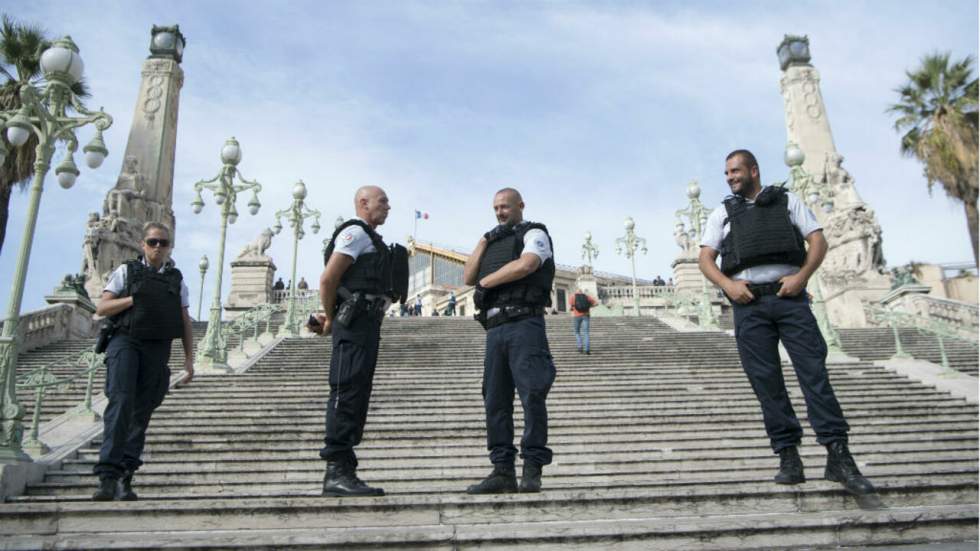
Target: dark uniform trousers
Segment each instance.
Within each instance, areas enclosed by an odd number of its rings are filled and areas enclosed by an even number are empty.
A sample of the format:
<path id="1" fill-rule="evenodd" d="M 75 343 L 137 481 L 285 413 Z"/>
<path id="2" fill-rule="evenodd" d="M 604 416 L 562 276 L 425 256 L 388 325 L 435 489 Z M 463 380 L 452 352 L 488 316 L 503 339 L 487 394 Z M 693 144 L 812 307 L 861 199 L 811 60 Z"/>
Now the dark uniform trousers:
<path id="1" fill-rule="evenodd" d="M 545 322 L 541 315 L 496 326 L 487 331 L 483 385 L 487 430 L 487 443 L 491 462 L 495 464 L 513 464 L 517 451 L 513 444 L 514 433 L 513 404 L 515 387 L 520 398 L 524 413 L 524 430 L 521 442 L 521 458 L 543 465 L 551 464 L 552 452 L 546 445 L 548 427 L 546 399 L 556 374 L 545 331 Z"/>
<path id="2" fill-rule="evenodd" d="M 100 451 L 99 461 L 94 468 L 94 472 L 101 477 L 120 478 L 126 471 L 135 472 L 142 464 L 141 457 L 145 442 L 146 433 L 152 413 L 163 401 L 169 387 L 171 371 L 168 366 L 171 348 L 171 340 L 139 340 L 124 334 L 116 334 L 110 342 L 106 351 L 107 374 L 105 392 L 108 398 L 108 404 L 103 414 L 104 422 L 103 442 Z"/>
<path id="3" fill-rule="evenodd" d="M 320 453 L 321 458 L 330 461 L 347 461 L 356 467 L 357 461 L 354 449 L 361 441 L 369 406 L 380 341 L 381 317 L 362 313 L 347 329 L 338 325 L 332 325 L 332 350 L 329 373 L 330 392 L 326 412 L 326 427 L 325 444 Z"/>
<path id="4" fill-rule="evenodd" d="M 762 296 L 745 305 L 733 304 L 736 340 L 743 368 L 761 405 L 766 429 L 774 451 L 800 444 L 802 430 L 787 393 L 778 350 L 778 341 L 782 341 L 789 355 L 804 395 L 809 421 L 820 444 L 847 439 L 848 426 L 830 383 L 825 363 L 827 347 L 809 305 L 805 290 L 795 297 Z"/>

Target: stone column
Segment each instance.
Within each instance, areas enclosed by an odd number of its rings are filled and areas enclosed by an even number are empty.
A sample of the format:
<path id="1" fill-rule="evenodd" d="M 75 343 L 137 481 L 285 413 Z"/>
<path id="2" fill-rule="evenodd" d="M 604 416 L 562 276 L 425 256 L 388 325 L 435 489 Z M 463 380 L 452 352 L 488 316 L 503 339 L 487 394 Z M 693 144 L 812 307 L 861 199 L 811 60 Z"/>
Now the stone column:
<path id="1" fill-rule="evenodd" d="M 882 248 L 881 230 L 874 212 L 859 196 L 852 177 L 842 166 L 843 158 L 836 150 L 819 85 L 819 73 L 810 63 L 809 38 L 787 35 L 777 49 L 782 75 L 780 86 L 784 101 L 788 140 L 797 144 L 806 156 L 803 167 L 819 185 L 827 186 L 832 191 L 833 207 L 828 211 L 813 207 L 817 220 L 823 225 L 829 248 L 825 261 L 815 277 L 820 277 L 830 319 L 835 326 L 860 327 L 866 325 L 863 303 L 879 299 L 890 290 L 890 279 L 886 272 Z"/>
<path id="2" fill-rule="evenodd" d="M 178 27 L 154 27 L 151 32 L 150 55 L 143 64 L 141 85 L 120 175 L 115 186 L 106 196 L 101 214 L 90 213 L 83 245 L 82 273 L 86 276 L 85 287 L 92 301 L 98 301 L 108 275 L 120 264 L 140 254 L 139 242 L 142 225 L 148 221 L 162 222 L 174 230 L 172 238 L 176 240 L 175 222 L 172 206 L 173 174 L 179 95 L 183 82 L 183 72 L 180 66 L 185 40 Z"/>

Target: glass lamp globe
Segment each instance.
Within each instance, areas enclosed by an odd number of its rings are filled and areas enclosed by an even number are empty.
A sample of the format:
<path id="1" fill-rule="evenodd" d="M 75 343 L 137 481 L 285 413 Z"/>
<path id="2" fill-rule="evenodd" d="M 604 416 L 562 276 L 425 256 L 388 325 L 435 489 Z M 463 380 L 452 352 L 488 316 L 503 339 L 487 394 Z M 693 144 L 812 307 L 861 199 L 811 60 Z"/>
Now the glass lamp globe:
<path id="1" fill-rule="evenodd" d="M 221 159 L 224 164 L 237 165 L 241 159 L 241 149 L 239 144 L 236 139 L 233 137 L 227 140 L 221 151 Z"/>
<path id="2" fill-rule="evenodd" d="M 631 217 L 629 217 L 624 221 L 624 226 L 626 230 L 631 230 L 635 227 L 635 223 Z"/>
<path id="3" fill-rule="evenodd" d="M 29 129 L 18 126 L 9 126 L 7 129 L 7 140 L 15 147 L 19 147 L 26 143 L 30 135 Z"/>
<path id="4" fill-rule="evenodd" d="M 56 78 L 61 75 L 71 84 L 76 82 L 82 77 L 84 66 L 82 60 L 78 53 L 78 49 L 70 37 L 66 36 L 56 42 L 41 54 L 40 65 L 45 76 Z"/>

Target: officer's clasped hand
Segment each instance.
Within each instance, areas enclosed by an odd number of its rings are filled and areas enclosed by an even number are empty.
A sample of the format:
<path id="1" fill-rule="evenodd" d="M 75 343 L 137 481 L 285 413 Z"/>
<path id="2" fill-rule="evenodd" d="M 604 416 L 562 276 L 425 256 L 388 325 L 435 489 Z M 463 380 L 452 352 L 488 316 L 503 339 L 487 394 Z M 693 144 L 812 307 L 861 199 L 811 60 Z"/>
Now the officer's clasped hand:
<path id="1" fill-rule="evenodd" d="M 778 297 L 794 297 L 799 295 L 807 283 L 797 275 L 790 275 L 780 279 L 781 286 L 777 294 Z"/>
<path id="2" fill-rule="evenodd" d="M 319 335 L 328 335 L 331 331 L 331 323 L 329 323 L 324 314 L 316 313 L 310 315 L 307 321 L 307 328 L 312 332 Z"/>
<path id="3" fill-rule="evenodd" d="M 726 285 L 724 289 L 725 294 L 733 301 L 739 304 L 747 304 L 754 300 L 755 297 L 748 288 L 748 282 L 744 280 L 731 280 L 730 284 Z"/>

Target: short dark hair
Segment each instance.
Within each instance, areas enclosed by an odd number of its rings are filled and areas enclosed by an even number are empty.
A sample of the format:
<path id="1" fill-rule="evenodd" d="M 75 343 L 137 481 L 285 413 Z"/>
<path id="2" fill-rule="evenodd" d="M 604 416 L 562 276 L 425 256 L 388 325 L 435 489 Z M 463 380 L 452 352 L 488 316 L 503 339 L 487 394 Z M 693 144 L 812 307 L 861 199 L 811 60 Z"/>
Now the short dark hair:
<path id="1" fill-rule="evenodd" d="M 726 162 L 736 156 L 742 157 L 740 158 L 747 166 L 747 168 L 758 167 L 758 163 L 755 156 L 749 150 L 743 149 L 737 149 L 728 154 L 726 158 Z"/>
<path id="2" fill-rule="evenodd" d="M 154 229 L 162 231 L 166 233 L 168 238 L 171 238 L 172 234 L 170 228 L 166 225 L 162 223 L 158 222 L 151 221 L 145 223 L 142 229 L 142 238 L 145 239 L 149 232 Z"/>

